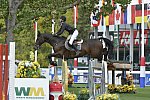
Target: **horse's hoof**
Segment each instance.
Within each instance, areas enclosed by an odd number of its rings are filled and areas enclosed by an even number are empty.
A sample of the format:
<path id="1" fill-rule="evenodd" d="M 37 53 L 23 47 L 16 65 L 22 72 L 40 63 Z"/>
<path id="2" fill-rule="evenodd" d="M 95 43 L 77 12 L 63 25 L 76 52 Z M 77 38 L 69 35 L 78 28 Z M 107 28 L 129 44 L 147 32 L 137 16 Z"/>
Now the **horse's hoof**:
<path id="1" fill-rule="evenodd" d="M 50 64 L 54 66 L 57 66 L 57 62 L 55 61 L 51 61 Z"/>

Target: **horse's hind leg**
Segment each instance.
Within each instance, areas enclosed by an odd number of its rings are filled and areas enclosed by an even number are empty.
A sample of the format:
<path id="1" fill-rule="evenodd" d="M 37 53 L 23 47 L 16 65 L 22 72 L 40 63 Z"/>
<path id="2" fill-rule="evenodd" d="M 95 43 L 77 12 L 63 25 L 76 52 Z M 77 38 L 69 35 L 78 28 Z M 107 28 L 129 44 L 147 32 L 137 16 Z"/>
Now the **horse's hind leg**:
<path id="1" fill-rule="evenodd" d="M 107 60 L 108 53 L 107 48 L 105 48 L 103 49 L 104 61 L 108 61 Z"/>

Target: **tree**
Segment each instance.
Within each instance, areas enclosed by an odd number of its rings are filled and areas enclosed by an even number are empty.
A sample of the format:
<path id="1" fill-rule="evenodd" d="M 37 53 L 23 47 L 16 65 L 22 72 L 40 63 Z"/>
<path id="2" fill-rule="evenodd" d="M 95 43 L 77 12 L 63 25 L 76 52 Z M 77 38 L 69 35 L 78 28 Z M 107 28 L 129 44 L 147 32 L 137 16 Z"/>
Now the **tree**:
<path id="1" fill-rule="evenodd" d="M 12 41 L 14 40 L 13 36 L 13 32 L 15 28 L 15 27 L 19 26 L 21 22 L 25 22 L 24 19 L 25 18 L 26 18 L 26 22 L 30 19 L 31 21 L 31 18 L 36 17 L 44 16 L 48 16 L 52 14 L 58 14 L 61 12 L 65 13 L 67 10 L 68 9 L 73 8 L 74 5 L 79 5 L 81 2 L 81 8 L 85 9 L 85 7 L 87 11 L 91 12 L 91 8 L 92 10 L 97 2 L 98 4 L 98 0 L 78 0 L 74 2 L 74 0 L 7 0 L 2 0 L 1 2 L 2 5 L 0 9 L 3 11 L 2 15 L 5 20 L 6 26 L 6 32 L 8 33 L 7 42 Z M 112 0 L 104 0 L 104 6 L 102 7 L 103 11 L 102 12 L 101 11 L 102 15 L 106 15 L 112 12 L 112 8 L 114 7 L 110 4 Z M 123 9 L 127 7 L 127 3 L 128 4 L 132 1 L 130 0 L 114 0 L 115 3 L 120 3 Z M 107 10 L 104 8 L 107 8 L 108 11 L 104 11 Z M 108 9 L 109 7 L 111 10 Z"/>
<path id="2" fill-rule="evenodd" d="M 11 41 L 16 41 L 17 54 L 17 58 L 22 59 L 24 57 L 28 58 L 26 54 L 30 52 L 28 51 L 33 49 L 34 39 L 33 20 L 34 19 L 38 19 L 39 23 L 39 25 L 38 29 L 39 29 L 43 32 L 51 32 L 51 19 L 53 18 L 58 19 L 59 16 L 66 13 L 69 10 L 67 9 L 72 9 L 74 5 L 79 5 L 79 13 L 81 13 L 79 17 L 78 25 L 79 31 L 83 34 L 80 34 L 81 38 L 86 37 L 87 37 L 87 32 L 90 28 L 90 21 L 89 16 L 96 3 L 97 5 L 99 0 L 66 0 L 0 0 L 0 5 L 1 3 L 0 10 L 0 19 L 1 19 L 5 20 L 2 22 L 3 28 L 2 26 L 2 31 L 7 31 L 1 33 L 7 34 L 7 43 L 9 43 Z M 116 4 L 118 1 L 123 7 L 130 2 L 127 2 L 132 0 L 115 0 Z M 102 7 L 104 10 L 106 5 L 107 7 L 107 9 L 110 8 L 112 9 L 114 7 L 110 5 L 110 1 L 112 0 L 106 0 L 104 1 L 108 3 L 104 3 L 106 4 Z M 47 47 L 49 46 L 45 45 L 46 47 L 44 47 L 44 50 L 49 53 L 47 49 L 45 49 Z M 43 54 L 39 54 L 42 59 Z M 106 10 L 107 11 L 102 11 L 106 13 L 108 11 Z M 99 13 L 103 15 L 105 14 L 101 13 Z M 59 26 L 56 26 L 56 30 L 57 28 Z M 111 11 L 108 12 L 111 13 Z M 1 26 L 1 21 L 0 24 Z M 14 37 L 15 35 L 15 39 Z"/>

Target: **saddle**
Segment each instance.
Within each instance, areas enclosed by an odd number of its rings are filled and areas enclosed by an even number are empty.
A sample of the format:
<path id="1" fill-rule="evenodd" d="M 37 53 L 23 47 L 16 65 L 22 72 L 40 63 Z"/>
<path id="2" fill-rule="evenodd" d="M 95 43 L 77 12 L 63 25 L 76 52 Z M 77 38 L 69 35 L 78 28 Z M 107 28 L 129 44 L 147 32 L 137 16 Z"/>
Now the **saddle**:
<path id="1" fill-rule="evenodd" d="M 72 48 L 73 47 L 69 45 L 69 41 L 71 37 L 71 35 L 69 35 L 65 42 L 65 48 L 71 51 L 76 51 Z M 83 42 L 83 39 L 79 40 L 74 40 L 73 45 L 77 47 L 78 50 L 81 50 L 81 46 Z"/>

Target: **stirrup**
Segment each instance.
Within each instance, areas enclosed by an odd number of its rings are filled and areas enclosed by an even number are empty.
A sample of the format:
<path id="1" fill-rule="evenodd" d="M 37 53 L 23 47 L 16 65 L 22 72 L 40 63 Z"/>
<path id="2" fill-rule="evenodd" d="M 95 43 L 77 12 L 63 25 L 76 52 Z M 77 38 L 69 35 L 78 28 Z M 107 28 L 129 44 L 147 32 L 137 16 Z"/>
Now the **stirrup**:
<path id="1" fill-rule="evenodd" d="M 77 44 L 79 44 L 83 43 L 83 39 L 79 40 L 81 41 L 77 41 Z"/>

